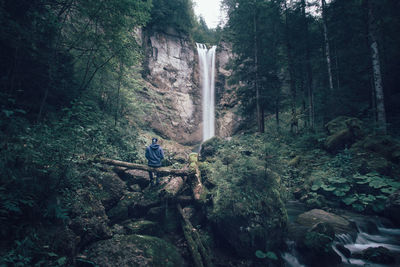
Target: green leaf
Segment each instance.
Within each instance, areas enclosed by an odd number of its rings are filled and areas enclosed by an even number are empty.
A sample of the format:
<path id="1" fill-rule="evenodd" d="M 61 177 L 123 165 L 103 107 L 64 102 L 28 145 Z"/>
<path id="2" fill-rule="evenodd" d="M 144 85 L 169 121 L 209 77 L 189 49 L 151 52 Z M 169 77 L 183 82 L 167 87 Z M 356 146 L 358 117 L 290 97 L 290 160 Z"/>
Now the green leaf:
<path id="1" fill-rule="evenodd" d="M 353 196 L 348 196 L 350 197 L 345 198 L 342 200 L 346 205 L 350 205 L 354 203 L 356 200 L 357 202 L 357 199 L 355 195 L 351 195 Z"/>
<path id="2" fill-rule="evenodd" d="M 355 210 L 360 212 L 365 210 L 365 209 L 364 205 L 357 203 L 353 203 L 352 206 L 354 210 L 355 208 Z"/>
<path id="3" fill-rule="evenodd" d="M 59 255 L 53 252 L 49 252 L 48 255 L 48 256 L 52 257 L 56 257 Z"/>
<path id="4" fill-rule="evenodd" d="M 387 187 L 379 189 L 381 190 L 381 192 L 389 194 L 392 194 L 397 191 L 397 189 L 393 187 Z"/>
<path id="5" fill-rule="evenodd" d="M 273 252 L 272 251 L 268 251 L 267 254 L 267 258 L 271 259 L 272 260 L 278 260 L 278 259 L 277 255 Z"/>
<path id="6" fill-rule="evenodd" d="M 267 257 L 267 254 L 261 251 L 262 250 L 258 250 L 255 252 L 255 256 L 258 258 L 263 259 Z"/>
<path id="7" fill-rule="evenodd" d="M 67 260 L 67 258 L 66 257 L 62 257 L 60 258 L 55 262 L 59 265 L 65 265 L 65 264 Z"/>
<path id="8" fill-rule="evenodd" d="M 373 195 L 367 194 L 369 195 L 362 194 L 359 196 L 359 200 L 364 204 L 368 204 L 376 200 L 376 197 Z"/>
<path id="9" fill-rule="evenodd" d="M 319 189 L 320 189 L 321 186 L 317 184 L 314 184 L 311 188 L 311 190 L 316 191 Z"/>
<path id="10" fill-rule="evenodd" d="M 8 118 L 15 113 L 14 112 L 14 111 L 9 110 L 5 110 L 3 109 L 2 111 L 6 116 Z"/>
<path id="11" fill-rule="evenodd" d="M 339 197 L 345 196 L 346 194 L 346 192 L 340 191 L 338 190 L 336 190 L 332 193 L 335 195 Z"/>
<path id="12" fill-rule="evenodd" d="M 337 188 L 335 187 L 330 185 L 326 185 L 324 184 L 320 186 L 322 187 L 321 188 L 326 191 L 329 192 L 331 192 L 335 190 Z"/>
<path id="13" fill-rule="evenodd" d="M 369 186 L 373 188 L 378 189 L 387 185 L 387 183 L 382 179 L 376 179 L 374 180 L 373 180 L 369 182 Z"/>

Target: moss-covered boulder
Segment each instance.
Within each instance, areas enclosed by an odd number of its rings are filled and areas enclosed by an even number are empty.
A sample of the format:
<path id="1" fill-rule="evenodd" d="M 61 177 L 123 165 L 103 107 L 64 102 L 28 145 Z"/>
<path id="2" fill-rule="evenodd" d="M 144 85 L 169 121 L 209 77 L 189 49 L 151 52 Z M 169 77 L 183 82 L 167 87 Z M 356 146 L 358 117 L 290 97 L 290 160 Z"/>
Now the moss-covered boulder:
<path id="1" fill-rule="evenodd" d="M 110 239 L 97 242 L 90 246 L 86 251 L 87 259 L 93 262 L 100 267 L 129 266 L 157 266 L 176 267 L 183 266 L 183 260 L 176 247 L 160 238 L 142 235 L 117 235 Z"/>
<path id="2" fill-rule="evenodd" d="M 200 154 L 202 159 L 209 157 L 211 157 L 215 155 L 221 145 L 222 141 L 219 137 L 213 137 L 205 142 L 201 145 L 201 149 Z"/>
<path id="3" fill-rule="evenodd" d="M 122 223 L 125 229 L 127 234 L 138 234 L 143 235 L 158 236 L 160 233 L 160 227 L 158 223 L 153 221 L 143 220 L 139 220 L 135 221 L 131 220 L 129 220 Z"/>
<path id="4" fill-rule="evenodd" d="M 340 234 L 344 233 L 353 235 L 357 233 L 356 225 L 345 218 L 335 214 L 327 212 L 323 210 L 319 209 L 313 209 L 313 210 L 300 214 L 296 220 L 297 223 L 301 225 L 306 227 L 311 230 L 314 226 L 320 223 L 326 223 L 331 225 L 335 234 Z"/>
<path id="5" fill-rule="evenodd" d="M 362 121 L 357 118 L 345 116 L 340 116 L 328 122 L 325 126 L 327 130 L 329 135 L 332 135 L 341 131 L 345 129 L 351 128 L 354 129 L 355 134 L 358 136 L 362 135 Z"/>
<path id="6" fill-rule="evenodd" d="M 213 192 L 214 204 L 208 215 L 218 235 L 233 248 L 238 255 L 249 258 L 254 257 L 257 250 L 266 251 L 276 251 L 283 244 L 287 223 L 287 214 L 279 192 L 274 182 L 271 181 L 278 181 L 277 174 L 269 170 L 264 170 L 267 177 L 253 177 L 246 181 L 240 180 L 227 183 L 219 180 L 217 185 Z M 227 180 L 227 177 L 222 178 Z"/>
<path id="7" fill-rule="evenodd" d="M 109 220 L 105 212 L 104 207 L 99 199 L 91 192 L 87 189 L 80 189 L 76 191 L 71 199 L 70 214 L 71 221 L 69 226 L 73 231 L 80 239 L 80 246 L 91 242 L 97 240 L 110 237 L 112 236 L 111 230 L 108 225 L 109 224 Z"/>
<path id="8" fill-rule="evenodd" d="M 103 175 L 98 176 L 94 181 L 94 186 L 96 187 L 96 191 L 101 200 L 102 203 L 106 210 L 108 210 L 116 204 L 120 199 L 123 195 L 127 187 L 125 182 L 121 180 L 119 176 L 112 172 L 108 172 Z"/>
<path id="9" fill-rule="evenodd" d="M 127 182 L 128 186 L 135 184 L 138 184 L 142 189 L 149 185 L 150 181 L 149 173 L 147 171 L 132 169 L 130 169 L 125 171 L 121 174 L 121 178 L 125 180 Z"/>
<path id="10" fill-rule="evenodd" d="M 313 209 L 313 210 L 300 214 L 294 223 L 289 226 L 289 238 L 295 240 L 296 246 L 301 253 L 304 261 L 310 266 L 333 266 L 341 263 L 341 258 L 332 248 L 333 241 L 336 234 L 344 233 L 352 235 L 355 239 L 357 232 L 355 225 L 343 217 L 317 209 Z"/>
<path id="11" fill-rule="evenodd" d="M 135 205 L 139 203 L 141 200 L 143 196 L 143 194 L 139 192 L 125 192 L 124 196 L 121 199 L 116 206 L 115 206 L 107 212 L 107 214 L 112 223 L 123 221 L 126 220 L 134 215 L 136 211 L 135 210 Z"/>
<path id="12" fill-rule="evenodd" d="M 331 152 L 335 152 L 346 147 L 350 147 L 354 142 L 362 137 L 362 131 L 361 127 L 362 123 L 359 119 L 345 116 L 341 116 L 329 122 L 325 126 L 329 135 L 325 142 L 325 146 L 327 150 Z"/>
<path id="13" fill-rule="evenodd" d="M 395 193 L 391 194 L 387 200 L 385 207 L 384 213 L 386 217 L 390 218 L 397 226 L 400 226 L 400 190 L 397 190 Z"/>
<path id="14" fill-rule="evenodd" d="M 368 151 L 373 152 L 381 156 L 394 163 L 400 163 L 400 142 L 392 137 L 385 135 L 369 135 L 355 144 L 355 148 L 362 149 Z"/>
<path id="15" fill-rule="evenodd" d="M 387 264 L 391 264 L 395 263 L 396 260 L 393 253 L 388 248 L 381 246 L 377 247 L 370 247 L 366 249 L 361 252 L 361 257 L 366 260 L 376 263 Z"/>

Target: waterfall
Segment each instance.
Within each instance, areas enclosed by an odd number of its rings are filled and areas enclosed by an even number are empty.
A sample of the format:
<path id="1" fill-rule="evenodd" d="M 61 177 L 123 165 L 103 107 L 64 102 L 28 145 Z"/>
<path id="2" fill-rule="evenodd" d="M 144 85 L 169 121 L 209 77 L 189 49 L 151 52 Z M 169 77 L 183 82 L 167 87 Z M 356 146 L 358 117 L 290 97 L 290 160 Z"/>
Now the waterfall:
<path id="1" fill-rule="evenodd" d="M 215 56 L 216 46 L 213 46 L 209 49 L 203 44 L 196 43 L 199 59 L 200 72 L 200 76 L 202 88 L 202 107 L 203 129 L 203 142 L 209 139 L 215 135 Z"/>

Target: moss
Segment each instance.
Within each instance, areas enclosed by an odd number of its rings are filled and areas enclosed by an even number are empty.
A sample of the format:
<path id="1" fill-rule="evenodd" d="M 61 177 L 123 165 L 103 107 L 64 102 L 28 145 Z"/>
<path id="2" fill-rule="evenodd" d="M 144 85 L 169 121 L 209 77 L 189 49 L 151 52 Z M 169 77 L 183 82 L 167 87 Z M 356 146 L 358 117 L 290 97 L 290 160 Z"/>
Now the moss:
<path id="1" fill-rule="evenodd" d="M 289 161 L 288 165 L 291 166 L 295 167 L 298 166 L 301 160 L 301 157 L 299 156 L 294 157 L 292 160 Z"/>
<path id="2" fill-rule="evenodd" d="M 190 153 L 189 158 L 189 162 L 192 163 L 197 163 L 198 161 L 198 153 Z"/>
<path id="3" fill-rule="evenodd" d="M 175 246 L 159 238 L 150 236 L 140 235 L 130 235 L 126 236 L 122 235 L 115 235 L 112 239 L 100 241 L 92 245 L 88 250 L 88 259 L 100 266 L 165 266 L 169 267 L 178 266 L 183 266 L 183 260 Z"/>

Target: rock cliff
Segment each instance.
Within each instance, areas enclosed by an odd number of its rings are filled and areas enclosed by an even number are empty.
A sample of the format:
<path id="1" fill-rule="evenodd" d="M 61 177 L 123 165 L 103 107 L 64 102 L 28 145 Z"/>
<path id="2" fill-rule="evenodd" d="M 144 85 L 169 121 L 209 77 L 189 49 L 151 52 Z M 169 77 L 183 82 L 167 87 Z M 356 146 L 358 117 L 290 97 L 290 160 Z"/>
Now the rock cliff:
<path id="1" fill-rule="evenodd" d="M 173 140 L 185 145 L 192 145 L 199 144 L 202 140 L 202 120 L 201 89 L 199 76 L 197 51 L 195 45 L 189 38 L 170 29 L 166 32 L 143 32 L 141 39 L 145 51 L 144 72 L 144 77 L 146 81 L 145 98 L 152 103 L 152 110 L 146 119 L 154 131 L 164 138 Z M 218 50 L 216 60 L 217 68 L 216 81 L 217 95 L 216 134 L 222 137 L 230 137 L 237 127 L 237 117 L 233 111 L 236 104 L 233 94 L 226 82 L 227 78 L 231 73 L 227 69 L 227 65 L 232 55 L 229 45 L 221 44 Z"/>

